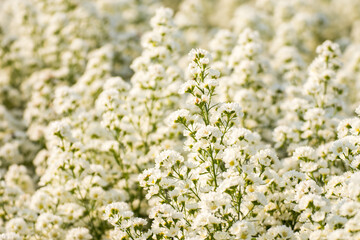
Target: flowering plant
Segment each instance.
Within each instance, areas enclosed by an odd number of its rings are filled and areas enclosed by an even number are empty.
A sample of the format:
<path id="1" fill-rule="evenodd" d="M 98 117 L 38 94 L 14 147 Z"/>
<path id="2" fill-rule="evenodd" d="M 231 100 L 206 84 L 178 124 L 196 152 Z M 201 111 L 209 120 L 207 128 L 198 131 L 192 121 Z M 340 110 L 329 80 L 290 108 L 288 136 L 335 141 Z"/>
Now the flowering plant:
<path id="1" fill-rule="evenodd" d="M 212 1 L 198 0 L 171 1 L 165 0 L 53 0 L 2 0 L 0 7 L 0 240 L 85 239 L 119 240 L 200 239 L 222 240 L 248 239 L 335 240 L 360 239 L 360 150 L 359 53 L 360 5 L 358 0 L 330 1 L 245 0 L 241 1 L 227 0 Z"/>

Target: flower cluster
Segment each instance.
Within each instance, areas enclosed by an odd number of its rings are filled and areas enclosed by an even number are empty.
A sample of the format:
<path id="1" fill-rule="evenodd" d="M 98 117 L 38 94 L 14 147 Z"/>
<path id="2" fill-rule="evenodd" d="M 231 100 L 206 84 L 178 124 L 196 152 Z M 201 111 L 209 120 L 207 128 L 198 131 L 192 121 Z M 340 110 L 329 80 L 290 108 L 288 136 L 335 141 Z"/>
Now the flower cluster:
<path id="1" fill-rule="evenodd" d="M 360 5 L 358 0 L 329 1 L 325 0 L 241 0 L 184 0 L 180 1 L 156 0 L 1 0 L 0 5 L 0 240 L 96 240 L 151 240 L 170 239 L 195 240 L 202 239 L 215 240 L 242 239 L 335 240 L 360 239 L 360 100 L 359 96 L 360 50 Z"/>
<path id="2" fill-rule="evenodd" d="M 340 53 L 339 46 L 327 40 L 317 48 L 318 55 L 309 67 L 308 78 L 303 85 L 294 85 L 292 92 L 285 97 L 286 104 L 283 105 L 282 109 L 285 114 L 278 122 L 279 126 L 274 129 L 274 139 L 276 143 L 276 147 L 282 147 L 289 152 L 293 151 L 296 147 L 309 145 L 312 146 L 318 146 L 335 139 L 336 135 L 336 128 L 342 113 L 346 112 L 343 101 L 346 88 L 336 79 L 336 74 L 341 65 L 339 58 Z M 297 89 L 302 86 L 302 89 Z"/>
<path id="3" fill-rule="evenodd" d="M 190 61 L 188 79 L 180 88 L 180 93 L 188 93 L 187 107 L 174 112 L 168 119 L 168 125 L 181 125 L 184 130 L 184 154 L 171 150 L 165 150 L 156 157 L 154 167 L 144 171 L 139 175 L 140 185 L 147 191 L 146 198 L 150 200 L 149 219 L 135 217 L 129 206 L 123 202 L 114 203 L 107 206 L 105 216 L 115 228 L 111 235 L 115 239 L 299 239 L 322 239 L 328 236 L 335 240 L 344 235 L 347 239 L 357 238 L 358 229 L 356 210 L 359 206 L 357 187 L 353 192 L 348 189 L 355 184 L 360 164 L 357 155 L 358 118 L 345 119 L 340 123 L 336 134 L 324 142 L 313 140 L 312 147 L 306 146 L 310 143 L 302 141 L 294 150 L 289 152 L 289 157 L 280 160 L 275 149 L 261 141 L 260 135 L 242 127 L 243 111 L 238 103 L 221 103 L 216 100 L 219 72 L 211 68 L 211 57 L 207 51 L 200 49 L 193 49 L 189 54 Z M 331 53 L 336 52 L 336 45 L 326 42 L 319 49 L 320 56 L 316 58 L 310 69 L 318 62 L 323 67 L 340 66 L 335 56 L 320 60 L 324 49 Z M 320 107 L 315 96 L 324 96 L 327 92 L 312 96 L 299 92 L 308 104 L 334 115 L 342 109 L 325 102 Z M 329 83 L 329 94 L 334 94 L 335 84 Z M 309 107 L 308 112 L 315 111 Z M 150 219 L 152 226 L 147 225 Z M 320 137 L 316 132 L 314 136 Z M 329 64 L 332 60 L 334 65 Z"/>

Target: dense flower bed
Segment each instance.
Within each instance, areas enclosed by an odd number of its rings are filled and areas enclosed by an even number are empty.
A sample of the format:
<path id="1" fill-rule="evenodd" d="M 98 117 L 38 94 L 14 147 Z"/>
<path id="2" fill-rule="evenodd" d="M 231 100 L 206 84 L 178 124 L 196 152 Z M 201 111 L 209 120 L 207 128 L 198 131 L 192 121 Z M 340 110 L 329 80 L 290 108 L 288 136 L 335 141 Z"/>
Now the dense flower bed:
<path id="1" fill-rule="evenodd" d="M 329 240 L 360 239 L 360 35 L 360 2 L 356 0 L 253 0 L 187 0 L 181 1 L 137 0 L 3 0 L 0 6 L 0 240 L 23 240 L 62 239 L 68 240 L 173 239 L 193 240 L 202 239 L 265 239 Z"/>

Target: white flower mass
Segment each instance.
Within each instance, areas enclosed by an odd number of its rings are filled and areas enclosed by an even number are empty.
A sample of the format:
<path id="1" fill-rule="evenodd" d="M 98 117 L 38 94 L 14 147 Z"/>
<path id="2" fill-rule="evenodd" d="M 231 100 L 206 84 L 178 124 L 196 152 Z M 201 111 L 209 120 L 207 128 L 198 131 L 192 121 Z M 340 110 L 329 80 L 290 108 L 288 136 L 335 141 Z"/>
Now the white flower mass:
<path id="1" fill-rule="evenodd" d="M 311 240 L 360 240 L 360 0 L 18 0 L 0 0 L 0 240 Z"/>

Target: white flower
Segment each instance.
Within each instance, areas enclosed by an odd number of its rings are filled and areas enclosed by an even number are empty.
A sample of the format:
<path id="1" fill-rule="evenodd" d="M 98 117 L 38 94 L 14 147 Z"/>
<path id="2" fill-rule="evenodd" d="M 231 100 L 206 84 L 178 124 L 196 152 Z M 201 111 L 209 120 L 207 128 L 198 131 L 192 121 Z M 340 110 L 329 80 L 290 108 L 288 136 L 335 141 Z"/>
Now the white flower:
<path id="1" fill-rule="evenodd" d="M 130 89 L 130 85 L 126 82 L 120 77 L 114 77 L 107 79 L 104 85 L 104 90 L 115 89 L 117 89 L 119 91 L 128 91 Z"/>
<path id="2" fill-rule="evenodd" d="M 340 210 L 340 214 L 341 216 L 350 217 L 354 216 L 358 212 L 360 208 L 360 204 L 358 202 L 350 201 L 346 201 L 345 203 L 341 205 Z"/>
<path id="3" fill-rule="evenodd" d="M 5 159 L 6 159 L 7 162 L 11 164 L 18 164 L 23 162 L 24 161 L 24 157 L 19 151 L 20 143 L 16 141 L 12 141 L 14 142 L 10 142 L 6 143 L 0 147 L 0 158 Z"/>
<path id="4" fill-rule="evenodd" d="M 119 216 L 121 216 L 125 213 L 130 211 L 130 208 L 128 204 L 124 202 L 114 202 L 116 203 L 112 203 L 106 206 L 104 216 L 105 220 L 110 220 L 115 218 L 119 218 Z"/>
<path id="5" fill-rule="evenodd" d="M 274 150 L 270 149 L 263 149 L 265 150 L 261 150 L 251 158 L 256 162 L 257 162 L 262 165 L 268 167 L 271 165 L 278 167 L 280 163 L 278 158 Z"/>
<path id="6" fill-rule="evenodd" d="M 226 194 L 223 194 L 214 192 L 210 192 L 210 193 L 205 194 L 202 196 L 202 200 L 200 204 L 200 207 L 204 210 L 202 211 L 207 211 L 214 212 L 220 208 L 225 207 L 229 205 L 231 201 L 230 197 Z"/>
<path id="7" fill-rule="evenodd" d="M 242 239 L 246 239 L 248 240 L 252 238 L 252 237 L 256 232 L 253 223 L 243 220 L 242 221 L 238 221 L 234 223 L 232 227 L 229 229 L 230 233 L 236 236 L 239 236 L 241 240 Z"/>
<path id="8" fill-rule="evenodd" d="M 296 185 L 296 193 L 295 198 L 298 200 L 302 199 L 305 195 L 309 193 L 318 194 L 322 193 L 322 189 L 317 185 L 315 181 L 311 180 L 305 180 Z M 304 201 L 308 198 L 305 198 L 305 199 L 301 201 Z"/>
<path id="9" fill-rule="evenodd" d="M 156 12 L 155 16 L 151 19 L 150 23 L 153 28 L 164 25 L 173 25 L 172 20 L 173 11 L 169 8 L 159 8 Z"/>
<path id="10" fill-rule="evenodd" d="M 155 162 L 158 167 L 161 167 L 170 168 L 176 164 L 179 165 L 184 162 L 184 158 L 177 152 L 172 150 L 166 150 L 164 151 L 163 151 L 156 157 Z"/>
<path id="11" fill-rule="evenodd" d="M 215 240 L 225 240 L 230 238 L 230 237 L 229 233 L 225 232 L 215 232 L 214 236 Z"/>
<path id="12" fill-rule="evenodd" d="M 10 233 L 6 233 L 0 234 L 0 240 L 21 240 L 22 238 L 17 233 L 9 232 Z"/>
<path id="13" fill-rule="evenodd" d="M 91 240 L 92 238 L 92 236 L 90 234 L 88 229 L 83 227 L 77 227 L 79 228 L 74 228 L 68 231 L 68 232 L 65 239 L 68 240 Z"/>
<path id="14" fill-rule="evenodd" d="M 189 115 L 189 111 L 185 109 L 181 109 L 172 113 L 166 120 L 167 124 L 170 126 L 172 126 L 179 122 L 186 122 L 187 119 Z"/>
<path id="15" fill-rule="evenodd" d="M 267 234 L 269 235 L 269 239 L 294 239 L 294 233 L 290 228 L 283 225 L 280 226 L 272 227 L 268 230 Z"/>
<path id="16" fill-rule="evenodd" d="M 192 61 L 199 60 L 197 59 L 207 58 L 208 60 L 205 60 L 208 62 L 209 61 L 209 56 L 210 56 L 208 52 L 207 51 L 203 49 L 197 48 L 198 49 L 193 49 L 189 52 L 188 57 L 189 55 L 189 60 Z"/>
<path id="17" fill-rule="evenodd" d="M 299 161 L 299 160 L 302 161 L 308 162 L 309 161 L 316 161 L 317 158 L 315 150 L 313 148 L 306 146 L 304 147 L 302 147 L 296 148 L 293 154 L 294 158 Z"/>
<path id="18" fill-rule="evenodd" d="M 237 159 L 239 155 L 240 149 L 232 148 L 228 147 L 230 148 L 226 148 L 223 153 L 223 160 L 225 163 L 227 168 L 237 166 L 238 164 L 238 159 Z"/>
<path id="19" fill-rule="evenodd" d="M 222 220 L 216 217 L 212 214 L 208 212 L 202 212 L 198 214 L 194 220 L 194 227 L 202 227 L 213 224 L 217 224 L 222 222 Z"/>
<path id="20" fill-rule="evenodd" d="M 208 125 L 207 126 L 203 126 L 199 129 L 197 130 L 196 135 L 195 135 L 198 140 L 201 140 L 203 138 L 208 138 L 213 137 L 217 138 L 221 137 L 221 133 L 219 129 L 215 127 Z"/>
<path id="21" fill-rule="evenodd" d="M 187 81 L 181 85 L 180 89 L 179 90 L 179 94 L 184 94 L 186 92 L 191 91 L 189 92 L 193 91 L 196 85 L 196 82 L 192 80 L 189 80 Z"/>
<path id="22" fill-rule="evenodd" d="M 14 218 L 7 222 L 6 227 L 6 231 L 9 232 L 13 232 L 22 235 L 24 235 L 28 233 L 28 227 L 24 219 L 22 218 Z"/>
<path id="23" fill-rule="evenodd" d="M 238 103 L 225 103 L 221 105 L 218 110 L 220 113 L 224 113 L 229 114 L 233 112 L 235 113 L 238 118 L 239 116 L 239 118 L 243 116 L 242 109 Z"/>
<path id="24" fill-rule="evenodd" d="M 220 77 L 220 72 L 217 70 L 212 68 L 208 70 L 208 78 L 209 76 L 212 80 L 213 81 L 210 81 L 211 84 L 210 85 L 215 87 L 219 85 L 219 82 L 217 80 L 213 80 L 216 79 Z"/>

